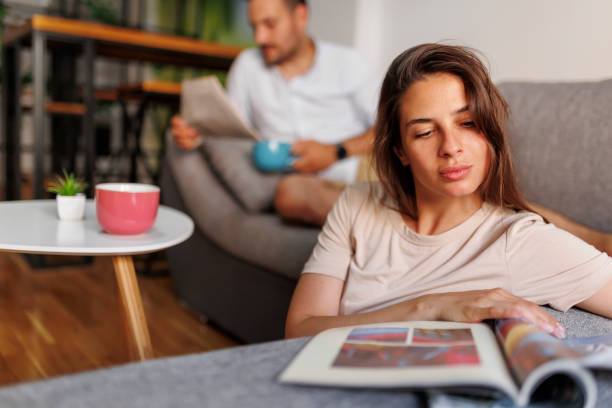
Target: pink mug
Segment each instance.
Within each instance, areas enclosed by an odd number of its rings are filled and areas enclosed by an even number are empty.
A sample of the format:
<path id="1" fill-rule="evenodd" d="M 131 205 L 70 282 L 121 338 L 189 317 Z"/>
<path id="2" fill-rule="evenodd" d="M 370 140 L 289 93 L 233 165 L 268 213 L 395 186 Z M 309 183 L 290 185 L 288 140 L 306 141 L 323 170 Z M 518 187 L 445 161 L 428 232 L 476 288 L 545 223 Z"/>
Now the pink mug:
<path id="1" fill-rule="evenodd" d="M 153 225 L 157 215 L 160 191 L 159 187 L 152 185 L 133 183 L 105 183 L 96 185 L 95 190 L 96 212 L 97 219 L 102 228 L 110 234 L 125 235 L 133 235 L 147 232 Z"/>

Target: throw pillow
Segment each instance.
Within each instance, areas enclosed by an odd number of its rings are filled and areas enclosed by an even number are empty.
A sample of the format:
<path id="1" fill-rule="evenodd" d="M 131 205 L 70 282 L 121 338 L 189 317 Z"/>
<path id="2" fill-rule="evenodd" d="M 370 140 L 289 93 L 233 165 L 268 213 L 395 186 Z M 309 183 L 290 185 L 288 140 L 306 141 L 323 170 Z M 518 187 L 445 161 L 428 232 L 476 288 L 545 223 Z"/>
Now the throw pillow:
<path id="1" fill-rule="evenodd" d="M 250 212 L 262 212 L 272 208 L 275 192 L 282 175 L 277 173 L 263 173 L 256 168 L 252 160 L 252 150 L 254 142 L 250 140 L 213 138 L 207 138 L 202 145 L 203 150 L 213 170 L 233 194 L 244 209 Z"/>

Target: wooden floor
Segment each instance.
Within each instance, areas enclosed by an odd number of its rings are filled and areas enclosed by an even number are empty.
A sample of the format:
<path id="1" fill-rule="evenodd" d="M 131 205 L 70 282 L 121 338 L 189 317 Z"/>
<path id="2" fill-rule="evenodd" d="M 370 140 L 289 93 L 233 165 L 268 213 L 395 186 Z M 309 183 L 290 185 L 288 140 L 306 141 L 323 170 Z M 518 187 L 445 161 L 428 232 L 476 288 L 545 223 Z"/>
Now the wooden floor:
<path id="1" fill-rule="evenodd" d="M 116 365 L 129 362 L 120 315 L 116 284 L 110 257 L 96 257 L 93 263 L 86 265 L 40 269 L 32 269 L 20 255 L 0 253 L 0 385 L 10 384 Z M 139 276 L 138 279 L 155 355 L 161 357 L 213 350 L 236 345 L 236 343 L 211 326 L 202 323 L 198 317 L 180 304 L 174 294 L 169 277 L 147 277 Z"/>

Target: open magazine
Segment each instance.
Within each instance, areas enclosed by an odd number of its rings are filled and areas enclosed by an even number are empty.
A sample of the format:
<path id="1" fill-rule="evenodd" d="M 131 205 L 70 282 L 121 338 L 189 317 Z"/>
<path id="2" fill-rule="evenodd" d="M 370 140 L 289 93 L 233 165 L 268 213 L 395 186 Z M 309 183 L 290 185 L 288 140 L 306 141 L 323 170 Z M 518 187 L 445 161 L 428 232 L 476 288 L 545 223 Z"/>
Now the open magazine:
<path id="1" fill-rule="evenodd" d="M 555 405 L 593 407 L 596 399 L 596 382 L 588 368 L 612 368 L 612 335 L 585 338 L 560 340 L 540 330 L 532 324 L 522 319 L 494 320 L 491 325 L 444 322 L 403 322 L 339 328 L 327 330 L 314 337 L 280 375 L 279 381 L 288 383 L 351 387 L 394 387 L 424 389 L 440 389 L 491 396 L 507 396 L 517 405 L 524 406 L 535 401 L 554 401 Z"/>
<path id="2" fill-rule="evenodd" d="M 188 125 L 194 127 L 200 134 L 208 136 L 239 137 L 260 140 L 259 134 L 248 123 L 228 98 L 227 94 L 216 76 L 213 75 L 182 81 L 181 102 L 181 115 Z"/>

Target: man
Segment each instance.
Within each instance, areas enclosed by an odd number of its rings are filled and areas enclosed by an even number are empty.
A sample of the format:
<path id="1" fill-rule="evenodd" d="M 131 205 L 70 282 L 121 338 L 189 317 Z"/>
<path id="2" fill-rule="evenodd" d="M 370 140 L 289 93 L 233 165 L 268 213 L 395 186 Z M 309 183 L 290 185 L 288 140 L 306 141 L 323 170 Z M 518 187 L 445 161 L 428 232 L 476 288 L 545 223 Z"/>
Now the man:
<path id="1" fill-rule="evenodd" d="M 314 41 L 307 34 L 308 10 L 304 0 L 249 0 L 248 13 L 254 33 L 254 39 L 259 48 L 246 50 L 236 59 L 228 75 L 227 88 L 231 100 L 264 138 L 286 141 L 293 144 L 292 153 L 300 157 L 292 164 L 297 173 L 285 176 L 279 184 L 274 201 L 276 210 L 282 217 L 321 226 L 325 221 L 327 214 L 343 189 L 342 183 L 349 183 L 355 180 L 359 156 L 369 154 L 372 148 L 378 81 L 372 75 L 366 62 L 354 51 L 344 47 Z M 533 205 L 539 212 L 556 225 L 571 232 L 612 256 L 612 235 L 589 229 L 545 208 Z M 197 145 L 198 135 L 195 129 L 188 127 L 178 115 L 172 119 L 172 133 L 178 146 L 192 150 Z"/>
<path id="2" fill-rule="evenodd" d="M 300 157 L 292 164 L 297 173 L 285 176 L 279 184 L 274 201 L 276 211 L 285 218 L 322 226 L 328 212 L 340 194 L 344 184 L 355 181 L 360 155 L 368 154 L 371 149 L 379 80 L 372 74 L 366 61 L 353 49 L 312 40 L 307 34 L 308 10 L 304 0 L 250 0 L 248 6 L 249 20 L 253 28 L 255 41 L 260 48 L 246 50 L 236 59 L 228 75 L 227 88 L 231 100 L 263 137 L 293 143 L 292 153 Z M 196 147 L 197 133 L 186 125 L 179 116 L 172 119 L 172 132 L 178 146 L 189 149 Z"/>

